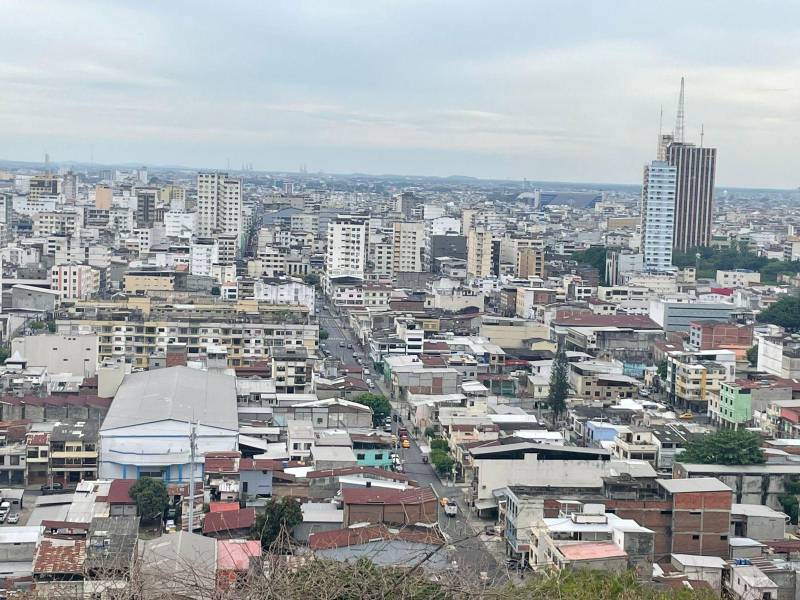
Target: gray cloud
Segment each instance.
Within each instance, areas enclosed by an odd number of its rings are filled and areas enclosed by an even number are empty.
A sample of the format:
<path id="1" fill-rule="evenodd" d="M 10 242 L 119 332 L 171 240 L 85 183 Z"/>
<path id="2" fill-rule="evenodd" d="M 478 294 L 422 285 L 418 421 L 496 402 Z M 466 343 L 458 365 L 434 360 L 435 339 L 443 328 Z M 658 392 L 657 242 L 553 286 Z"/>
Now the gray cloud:
<path id="1" fill-rule="evenodd" d="M 667 6 L 625 0 L 613 3 L 455 0 L 425 1 L 334 2 L 305 0 L 258 2 L 30 2 L 6 0 L 0 32 L 0 157 L 36 160 L 47 150 L 57 159 L 85 160 L 93 147 L 95 160 L 221 166 L 246 160 L 263 169 L 295 169 L 302 161 L 312 169 L 613 182 L 637 182 L 644 162 L 652 158 L 660 105 L 664 106 L 666 129 L 671 127 L 680 75 L 687 76 L 687 132 L 695 137 L 703 124 L 706 143 L 719 146 L 719 182 L 724 185 L 797 186 L 793 159 L 800 133 L 797 110 L 800 105 L 800 8 L 792 3 L 711 2 L 676 1 Z"/>

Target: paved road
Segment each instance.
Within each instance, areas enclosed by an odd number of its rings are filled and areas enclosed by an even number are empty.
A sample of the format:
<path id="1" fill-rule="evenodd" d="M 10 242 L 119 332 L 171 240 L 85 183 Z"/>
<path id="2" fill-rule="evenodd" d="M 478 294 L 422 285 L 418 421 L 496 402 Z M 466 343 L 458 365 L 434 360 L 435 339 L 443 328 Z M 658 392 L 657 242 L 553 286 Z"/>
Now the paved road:
<path id="1" fill-rule="evenodd" d="M 440 506 L 439 515 L 439 524 L 449 543 L 449 549 L 458 568 L 474 575 L 485 571 L 491 579 L 504 571 L 504 565 L 499 565 L 492 554 L 488 550 L 476 531 L 466 519 L 467 510 L 461 489 L 443 484 L 435 473 L 431 464 L 422 462 L 422 453 L 416 440 L 411 439 L 411 448 L 399 450 L 403 459 L 405 472 L 421 486 L 430 485 L 439 497 L 446 497 L 454 500 L 460 505 L 457 517 L 447 517 Z M 353 363 L 353 350 L 364 354 L 353 334 L 340 318 L 323 309 L 320 313 L 320 324 L 329 334 L 329 338 L 325 342 L 328 352 L 347 363 Z M 380 391 L 387 397 L 391 397 L 390 392 L 379 377 L 373 377 Z M 354 345 L 354 350 L 339 346 L 340 342 Z M 398 414 L 398 404 L 394 403 L 394 415 Z M 392 429 L 396 432 L 398 426 L 395 422 Z"/>

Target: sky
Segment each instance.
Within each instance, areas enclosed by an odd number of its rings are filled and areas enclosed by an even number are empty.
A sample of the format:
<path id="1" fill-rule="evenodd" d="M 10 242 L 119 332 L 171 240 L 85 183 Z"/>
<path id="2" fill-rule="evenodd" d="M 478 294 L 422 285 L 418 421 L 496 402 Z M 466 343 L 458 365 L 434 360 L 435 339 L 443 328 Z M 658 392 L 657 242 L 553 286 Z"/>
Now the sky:
<path id="1" fill-rule="evenodd" d="M 245 161 L 258 170 L 295 171 L 305 164 L 310 172 L 397 174 L 615 183 L 640 182 L 643 164 L 654 158 L 662 106 L 664 132 L 673 130 L 681 75 L 686 77 L 686 139 L 699 143 L 702 126 L 705 145 L 718 147 L 717 186 L 796 188 L 800 183 L 797 162 L 800 145 L 800 2 L 677 0 L 666 3 L 634 1 L 399 0 L 117 1 L 3 0 L 0 22 L 0 159 L 40 161 L 47 151 L 53 160 L 182 165 L 204 168 L 238 168 Z"/>

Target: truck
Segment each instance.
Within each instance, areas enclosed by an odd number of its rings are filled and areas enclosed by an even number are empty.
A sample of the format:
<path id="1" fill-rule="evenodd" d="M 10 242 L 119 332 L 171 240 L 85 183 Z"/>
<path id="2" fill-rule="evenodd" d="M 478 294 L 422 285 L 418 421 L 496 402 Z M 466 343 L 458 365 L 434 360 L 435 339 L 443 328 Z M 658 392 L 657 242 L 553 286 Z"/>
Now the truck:
<path id="1" fill-rule="evenodd" d="M 444 507 L 445 514 L 449 517 L 453 517 L 457 516 L 458 511 L 458 507 L 457 503 L 453 500 L 448 500 Z"/>

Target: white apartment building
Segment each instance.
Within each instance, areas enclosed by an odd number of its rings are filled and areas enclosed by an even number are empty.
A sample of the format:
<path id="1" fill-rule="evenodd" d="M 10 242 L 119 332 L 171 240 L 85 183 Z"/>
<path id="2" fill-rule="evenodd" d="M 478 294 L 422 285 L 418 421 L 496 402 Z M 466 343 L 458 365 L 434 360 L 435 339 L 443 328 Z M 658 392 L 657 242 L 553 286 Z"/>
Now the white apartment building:
<path id="1" fill-rule="evenodd" d="M 194 275 L 207 276 L 211 276 L 212 272 L 211 268 L 213 264 L 219 262 L 219 248 L 216 241 L 206 241 L 202 243 L 195 243 L 191 245 L 190 254 L 190 272 Z"/>
<path id="2" fill-rule="evenodd" d="M 254 282 L 254 300 L 265 301 L 275 304 L 299 305 L 308 307 L 311 315 L 315 315 L 315 292 L 314 287 L 304 283 L 300 279 L 288 278 L 269 278 Z"/>
<path id="3" fill-rule="evenodd" d="M 361 278 L 365 278 L 366 259 L 367 217 L 340 215 L 328 223 L 326 262 L 326 274 L 331 278 L 347 276 Z"/>
<path id="4" fill-rule="evenodd" d="M 672 254 L 675 213 L 675 204 L 677 168 L 664 161 L 655 160 L 645 167 L 642 194 L 641 218 L 642 222 L 642 246 L 644 257 L 644 269 L 654 271 L 665 271 L 672 267 Z"/>
<path id="5" fill-rule="evenodd" d="M 82 224 L 81 214 L 76 212 L 42 211 L 33 215 L 33 237 L 45 237 L 52 234 L 73 235 L 78 235 Z"/>
<path id="6" fill-rule="evenodd" d="M 216 173 L 200 172 L 197 179 L 197 196 L 198 220 L 197 233 L 199 237 L 211 237 L 217 234 L 234 236 L 238 239 L 242 234 L 242 184 L 240 179 L 233 178 L 224 173 Z"/>
<path id="7" fill-rule="evenodd" d="M 111 251 L 107 246 L 91 243 L 87 240 L 72 236 L 64 237 L 59 236 L 53 239 L 55 251 L 55 264 L 72 263 L 85 263 L 98 268 L 107 268 L 111 263 Z"/>
<path id="8" fill-rule="evenodd" d="M 396 222 L 393 227 L 393 273 L 408 272 L 422 272 L 422 257 L 425 246 L 425 231 L 423 222 Z"/>
<path id="9" fill-rule="evenodd" d="M 197 212 L 187 212 L 179 210 L 171 210 L 164 213 L 164 221 L 166 237 L 181 240 L 190 240 L 192 237 L 197 227 Z"/>
<path id="10" fill-rule="evenodd" d="M 100 284 L 99 271 L 87 265 L 70 263 L 53 266 L 51 270 L 51 289 L 60 293 L 63 300 L 87 299 L 99 292 Z"/>
<path id="11" fill-rule="evenodd" d="M 734 270 L 717 270 L 716 275 L 716 281 L 720 286 L 725 287 L 737 288 L 748 287 L 753 284 L 759 284 L 761 276 L 759 272 L 755 271 L 740 269 Z"/>

